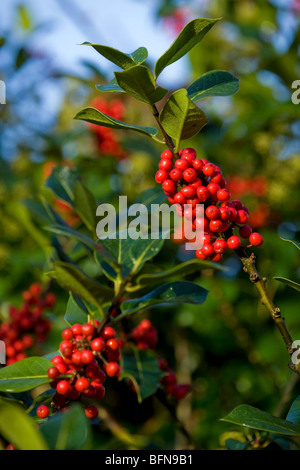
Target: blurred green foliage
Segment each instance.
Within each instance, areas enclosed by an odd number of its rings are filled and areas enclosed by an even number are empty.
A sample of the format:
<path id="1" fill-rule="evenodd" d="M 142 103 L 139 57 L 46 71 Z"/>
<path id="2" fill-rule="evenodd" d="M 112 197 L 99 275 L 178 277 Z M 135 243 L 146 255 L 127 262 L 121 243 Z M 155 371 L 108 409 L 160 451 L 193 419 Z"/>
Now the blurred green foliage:
<path id="1" fill-rule="evenodd" d="M 162 26 L 167 25 L 162 18 L 184 8 L 188 19 L 196 17 L 223 17 L 211 32 L 209 43 L 197 45 L 190 55 L 190 83 L 199 75 L 213 69 L 227 70 L 240 79 L 240 91 L 231 97 L 205 99 L 203 108 L 209 119 L 208 125 L 185 146 L 195 146 L 199 157 L 206 157 L 220 166 L 228 178 L 239 177 L 241 186 L 237 194 L 256 215 L 254 222 L 265 238 L 264 246 L 257 250 L 259 272 L 268 278 L 268 286 L 283 314 L 294 339 L 300 339 L 299 303 L 298 292 L 272 279 L 275 275 L 299 281 L 299 255 L 295 247 L 282 241 L 280 237 L 299 240 L 300 225 L 299 210 L 300 188 L 300 124 L 298 107 L 291 102 L 291 83 L 300 76 L 299 61 L 299 10 L 266 1 L 214 1 L 207 2 L 162 2 L 159 16 Z M 13 39 L 13 32 L 5 34 L 0 43 L 0 54 L 10 59 L 0 73 L 0 80 L 17 82 L 16 93 L 8 96 L 7 104 L 0 106 L 0 163 L 1 169 L 0 192 L 0 301 L 3 308 L 8 303 L 19 303 L 21 292 L 33 281 L 50 282 L 46 276 L 49 247 L 53 241 L 52 235 L 43 230 L 47 217 L 36 203 L 42 201 L 55 202 L 42 185 L 53 164 L 75 167 L 98 202 L 117 202 L 117 195 L 126 194 L 132 203 L 143 190 L 155 186 L 154 177 L 161 148 L 145 137 L 119 132 L 116 137 L 127 155 L 120 159 L 100 151 L 95 131 L 86 125 L 72 120 L 76 112 L 100 95 L 94 85 L 110 81 L 98 70 L 93 70 L 92 78 L 72 77 L 51 71 L 47 58 L 34 55 L 26 43 L 34 28 L 28 13 L 24 8 L 19 10 L 15 27 L 24 31 L 18 44 Z M 158 353 L 169 361 L 180 381 L 192 383 L 192 392 L 178 407 L 178 415 L 201 448 L 214 449 L 224 445 L 222 433 L 238 429 L 219 420 L 239 404 L 248 403 L 273 414 L 293 373 L 288 368 L 289 357 L 271 318 L 261 305 L 253 287 L 242 270 L 238 259 L 230 257 L 223 262 L 228 268 L 227 272 L 202 271 L 201 276 L 189 275 L 188 279 L 198 282 L 210 291 L 204 306 L 181 306 L 172 309 L 162 308 L 148 313 L 159 333 Z M 127 448 L 131 445 L 127 432 L 147 436 L 148 447 L 179 448 L 185 445 L 184 437 L 175 431 L 170 414 L 153 398 L 149 398 L 139 405 L 123 384 L 120 389 L 108 390 L 105 405 L 123 429 L 95 432 L 94 446 L 100 448 Z M 57 116 L 45 121 L 41 104 L 43 91 L 34 85 L 42 78 L 44 82 L 61 93 L 63 99 Z M 57 348 L 68 295 L 55 285 L 59 298 L 50 338 L 44 346 L 44 354 Z M 129 98 L 118 95 L 123 104 L 126 121 L 143 125 L 152 125 L 151 116 Z M 188 259 L 189 255 L 168 240 L 163 250 L 154 261 L 162 266 Z M 264 190 L 253 192 L 253 180 L 258 176 L 263 178 Z M 26 73 L 26 100 L 20 85 Z M 297 383 L 290 396 L 295 399 L 300 389 Z M 60 206 L 60 214 L 64 219 L 71 214 Z M 116 97 L 106 93 L 106 101 L 110 102 Z M 285 28 L 289 29 L 289 36 L 283 41 Z M 134 323 L 146 314 L 136 315 Z"/>

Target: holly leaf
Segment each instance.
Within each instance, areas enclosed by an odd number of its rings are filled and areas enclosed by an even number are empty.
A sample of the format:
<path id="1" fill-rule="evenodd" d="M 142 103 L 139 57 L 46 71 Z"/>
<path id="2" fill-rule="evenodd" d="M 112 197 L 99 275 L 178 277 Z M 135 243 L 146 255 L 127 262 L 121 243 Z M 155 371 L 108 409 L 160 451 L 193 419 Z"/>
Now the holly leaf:
<path id="1" fill-rule="evenodd" d="M 160 87 L 156 87 L 155 81 L 153 76 L 150 70 L 146 67 L 142 65 L 137 65 L 127 70 L 120 72 L 115 72 L 115 77 L 118 84 L 125 92 L 139 101 L 145 103 L 151 107 L 155 103 L 159 101 L 167 94 L 168 90 Z"/>
<path id="2" fill-rule="evenodd" d="M 179 151 L 180 142 L 193 136 L 199 132 L 206 124 L 208 120 L 205 114 L 188 98 L 186 89 L 181 89 L 174 92 L 169 98 L 160 113 L 160 120 L 162 125 L 167 133 L 176 143 L 175 151 Z"/>
<path id="3" fill-rule="evenodd" d="M 73 119 L 82 120 L 94 124 L 115 129 L 126 130 L 132 130 L 140 133 L 145 134 L 150 137 L 155 137 L 158 132 L 157 128 L 146 126 L 138 126 L 127 124 L 121 121 L 115 119 L 96 109 L 97 108 L 87 107 L 78 112 Z"/>
<path id="4" fill-rule="evenodd" d="M 87 45 L 92 47 L 100 54 L 107 59 L 112 62 L 116 65 L 125 70 L 142 63 L 146 60 L 148 56 L 148 52 L 145 47 L 141 47 L 129 54 L 124 53 L 118 50 L 108 46 L 89 43 L 90 42 L 86 42 L 81 45 Z"/>
<path id="5" fill-rule="evenodd" d="M 51 382 L 47 375 L 48 368 L 53 364 L 47 359 L 40 357 L 29 357 L 1 369 L 0 370 L 0 391 L 5 392 L 17 393 L 33 389 L 38 386 Z"/>
<path id="6" fill-rule="evenodd" d="M 155 65 L 155 77 L 157 78 L 164 69 L 171 64 L 178 60 L 190 51 L 196 44 L 200 42 L 207 33 L 214 25 L 220 19 L 213 19 L 199 18 L 191 21 L 185 26 L 168 50 L 158 59 Z"/>
<path id="7" fill-rule="evenodd" d="M 208 72 L 204 74 L 199 78 L 195 81 L 187 88 L 188 96 L 193 102 L 195 102 L 210 96 L 226 96 L 231 95 L 237 92 L 239 88 L 239 80 L 230 73 L 225 71 L 214 70 Z"/>

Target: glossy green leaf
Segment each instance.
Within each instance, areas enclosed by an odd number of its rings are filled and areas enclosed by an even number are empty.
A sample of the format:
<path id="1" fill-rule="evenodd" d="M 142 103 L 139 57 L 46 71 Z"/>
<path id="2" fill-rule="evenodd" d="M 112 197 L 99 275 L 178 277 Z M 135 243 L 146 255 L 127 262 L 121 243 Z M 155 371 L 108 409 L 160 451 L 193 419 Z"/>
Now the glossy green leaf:
<path id="1" fill-rule="evenodd" d="M 123 93 L 124 91 L 118 84 L 116 78 L 113 78 L 109 83 L 105 84 L 100 84 L 96 85 L 96 87 L 99 91 L 104 92 L 119 92 Z"/>
<path id="2" fill-rule="evenodd" d="M 145 287 L 150 284 L 154 284 L 163 281 L 168 280 L 176 276 L 183 276 L 199 271 L 203 269 L 208 269 L 225 270 L 225 268 L 219 264 L 211 261 L 202 261 L 195 258 L 181 263 L 177 264 L 169 269 L 159 272 L 153 272 L 153 270 L 150 272 L 142 273 L 134 279 L 134 282 L 128 287 L 128 291 L 132 292 Z"/>
<path id="3" fill-rule="evenodd" d="M 109 255 L 113 257 L 115 261 L 120 267 L 120 273 L 123 278 L 136 274 L 144 266 L 145 262 L 155 257 L 162 248 L 165 240 L 162 237 L 157 239 L 144 239 L 140 238 L 136 239 L 129 238 L 126 231 L 116 233 L 116 238 L 112 239 L 108 238 L 104 239 L 99 239 L 98 242 Z M 98 260 L 101 256 L 101 253 L 97 254 Z"/>
<path id="4" fill-rule="evenodd" d="M 176 281 L 162 285 L 149 293 L 139 298 L 124 301 L 121 305 L 122 316 L 128 315 L 151 307 L 175 304 L 194 304 L 199 305 L 204 303 L 208 294 L 208 291 L 202 287 L 194 283 L 186 281 Z"/>
<path id="5" fill-rule="evenodd" d="M 89 107 L 83 109 L 77 113 L 74 119 L 81 120 L 92 123 L 97 125 L 116 129 L 127 130 L 132 130 L 140 133 L 145 134 L 150 137 L 155 137 L 158 132 L 156 128 L 151 127 L 147 126 L 140 126 L 130 125 L 123 122 L 117 120 L 94 108 Z"/>
<path id="6" fill-rule="evenodd" d="M 70 204 L 74 208 L 73 200 L 74 202 L 74 190 L 76 182 L 79 181 L 79 176 L 77 172 L 67 167 L 57 167 L 52 170 L 51 174 L 47 180 L 46 180 L 45 184 L 54 194 L 54 195 Z"/>
<path id="7" fill-rule="evenodd" d="M 277 280 L 278 281 L 288 285 L 288 286 L 293 288 L 294 289 L 298 291 L 300 291 L 300 284 L 288 279 L 280 277 L 274 277 L 273 279 Z"/>
<path id="8" fill-rule="evenodd" d="M 84 448 L 89 441 L 91 433 L 90 423 L 84 412 L 83 408 L 78 404 L 74 403 L 65 413 L 58 413 L 48 419 L 46 423 L 41 423 L 40 428 L 41 432 L 45 439 L 51 451 L 52 450 L 79 450 Z"/>
<path id="9" fill-rule="evenodd" d="M 205 114 L 188 98 L 186 89 L 181 89 L 174 92 L 167 101 L 160 114 L 160 120 L 162 125 L 167 133 L 176 143 L 175 151 L 178 151 L 181 141 L 190 138 L 199 132 L 206 124 L 208 120 Z"/>
<path id="10" fill-rule="evenodd" d="M 109 302 L 113 297 L 113 291 L 109 288 L 88 277 L 80 270 L 71 264 L 63 262 L 54 262 L 54 271 L 50 273 L 51 277 L 55 278 L 58 284 L 66 290 L 75 294 L 92 304 L 99 307 L 103 303 Z"/>
<path id="11" fill-rule="evenodd" d="M 116 65 L 125 70 L 142 63 L 146 60 L 148 56 L 148 52 L 145 47 L 141 47 L 129 54 L 124 53 L 118 50 L 108 46 L 89 43 L 90 42 L 86 42 L 81 45 L 87 45 L 91 46 L 100 54 L 107 59 L 112 62 Z"/>
<path id="12" fill-rule="evenodd" d="M 0 369 L 0 391 L 16 393 L 30 390 L 40 385 L 51 382 L 50 381 L 47 375 L 47 370 L 53 364 L 48 360 L 41 357 L 30 357 L 17 362 L 13 364 Z"/>
<path id="13" fill-rule="evenodd" d="M 71 294 L 68 301 L 66 310 L 64 318 L 67 323 L 71 326 L 78 323 L 81 324 L 86 322 L 89 312 L 88 310 L 83 303 L 78 297 Z"/>
<path id="14" fill-rule="evenodd" d="M 239 80 L 230 73 L 225 71 L 214 70 L 208 72 L 204 74 L 190 85 L 187 89 L 188 97 L 194 102 L 210 96 L 226 96 L 231 95 L 237 92 L 239 88 Z"/>
<path id="15" fill-rule="evenodd" d="M 75 229 L 68 226 L 54 225 L 50 225 L 52 226 L 46 226 L 45 229 L 57 235 L 63 236 L 68 238 L 73 239 L 81 243 L 89 248 L 93 250 L 98 248 L 99 246 L 97 242 L 93 240 L 89 237 L 83 234 Z"/>
<path id="16" fill-rule="evenodd" d="M 137 349 L 129 351 L 124 351 L 122 354 L 122 374 L 121 378 L 127 377 L 131 379 L 135 386 L 137 393 L 138 401 L 141 402 L 146 398 L 154 394 L 157 390 L 159 386 L 160 380 L 162 378 L 163 374 L 159 368 L 157 357 L 151 351 L 140 351 Z"/>
<path id="17" fill-rule="evenodd" d="M 33 420 L 26 413 L 23 408 L 19 405 L 0 398 L 0 435 L 15 446 L 19 450 L 49 450 L 46 442 Z"/>
<path id="18" fill-rule="evenodd" d="M 155 65 L 155 73 L 156 79 L 162 71 L 168 66 L 178 60 L 190 51 L 196 44 L 200 42 L 207 33 L 219 19 L 213 19 L 199 18 L 191 21 L 185 26 L 168 50 L 158 59 Z"/>
<path id="19" fill-rule="evenodd" d="M 151 107 L 155 103 L 159 101 L 167 94 L 168 90 L 156 86 L 154 78 L 150 70 L 146 67 L 142 65 L 137 65 L 127 70 L 120 72 L 115 72 L 115 75 L 117 82 L 122 89 L 131 96 L 140 101 L 147 104 Z"/>
<path id="20" fill-rule="evenodd" d="M 252 406 L 248 405 L 241 405 L 236 408 L 224 418 L 221 420 L 228 422 L 250 428 L 273 433 L 287 435 L 300 435 L 300 427 L 286 420 L 275 417 L 268 413 L 260 410 Z"/>

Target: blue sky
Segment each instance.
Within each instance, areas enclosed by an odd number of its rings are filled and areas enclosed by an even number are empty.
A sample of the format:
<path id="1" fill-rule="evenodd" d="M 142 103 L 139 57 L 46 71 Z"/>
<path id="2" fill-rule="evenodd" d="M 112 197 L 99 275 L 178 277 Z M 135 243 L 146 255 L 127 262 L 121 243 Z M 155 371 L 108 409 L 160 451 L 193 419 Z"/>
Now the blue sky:
<path id="1" fill-rule="evenodd" d="M 110 64 L 95 52 L 92 48 L 80 46 L 82 42 L 87 41 L 108 45 L 126 52 L 131 52 L 142 45 L 149 50 L 149 58 L 153 63 L 170 45 L 174 39 L 163 27 L 162 22 L 157 20 L 155 13 L 158 2 L 154 0 L 91 0 L 39 0 L 23 0 L 23 4 L 31 14 L 35 24 L 47 23 L 48 27 L 36 32 L 32 39 L 32 45 L 34 49 L 47 52 L 52 56 L 54 63 L 60 68 L 76 73 L 83 72 L 83 68 L 79 67 L 80 59 L 85 59 L 96 63 L 105 71 L 113 70 Z M 161 85 L 178 86 L 185 83 L 185 79 L 188 73 L 186 60 L 182 59 L 179 63 L 176 63 L 165 70 L 160 79 Z M 1 15 L 0 22 L 1 29 L 11 29 L 13 22 L 14 6 L 20 4 L 20 0 L 1 0 L 1 10 L 5 13 Z"/>

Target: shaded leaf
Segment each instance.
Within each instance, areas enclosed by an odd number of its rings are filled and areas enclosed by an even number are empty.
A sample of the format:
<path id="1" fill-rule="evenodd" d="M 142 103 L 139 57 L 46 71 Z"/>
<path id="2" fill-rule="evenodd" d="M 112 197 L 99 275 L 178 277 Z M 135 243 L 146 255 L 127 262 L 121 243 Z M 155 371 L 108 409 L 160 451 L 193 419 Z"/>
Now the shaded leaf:
<path id="1" fill-rule="evenodd" d="M 241 405 L 236 408 L 224 418 L 221 419 L 221 420 L 246 427 L 256 429 L 261 431 L 265 431 L 279 434 L 290 435 L 300 435 L 300 427 L 286 420 L 275 417 L 268 413 L 260 410 L 252 406 L 248 405 Z"/>
<path id="2" fill-rule="evenodd" d="M 274 277 L 273 279 L 277 280 L 278 281 L 288 285 L 288 286 L 293 288 L 299 291 L 300 291 L 300 284 L 288 279 L 280 277 Z"/>
<path id="3" fill-rule="evenodd" d="M 159 368 L 158 361 L 154 354 L 149 351 L 140 351 L 136 348 L 132 351 L 124 351 L 122 354 L 122 374 L 121 378 L 128 377 L 133 381 L 137 393 L 138 401 L 141 402 L 146 398 L 154 394 L 157 390 L 159 386 L 160 380 L 162 378 L 163 374 Z"/>
<path id="4" fill-rule="evenodd" d="M 150 70 L 146 66 L 138 65 L 122 72 L 115 72 L 115 76 L 118 84 L 125 92 L 132 96 L 136 99 L 151 106 L 155 103 L 159 101 L 167 94 L 168 90 L 156 86 L 153 75 Z"/>
<path id="5" fill-rule="evenodd" d="M 194 82 L 187 88 L 188 96 L 193 102 L 197 101 L 210 96 L 226 96 L 231 95 L 237 92 L 239 88 L 239 80 L 228 72 L 224 71 L 213 70 L 208 72 L 204 74 Z"/>
<path id="6" fill-rule="evenodd" d="M 35 422 L 26 413 L 21 406 L 9 402 L 0 398 L 0 433 L 8 442 L 13 444 L 18 450 L 48 450 L 48 446 L 39 430 L 36 426 Z"/>

